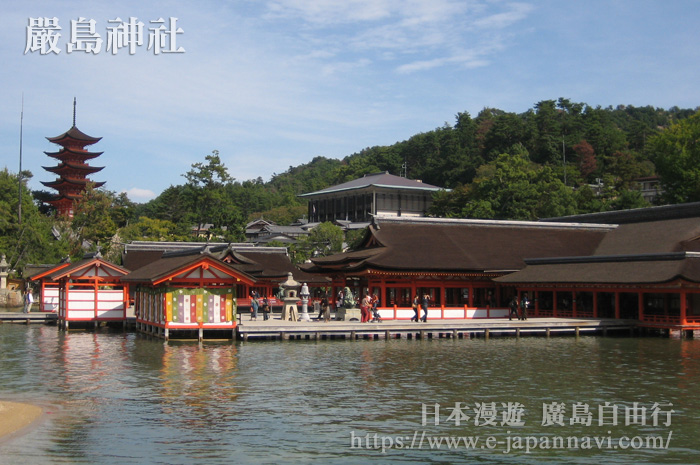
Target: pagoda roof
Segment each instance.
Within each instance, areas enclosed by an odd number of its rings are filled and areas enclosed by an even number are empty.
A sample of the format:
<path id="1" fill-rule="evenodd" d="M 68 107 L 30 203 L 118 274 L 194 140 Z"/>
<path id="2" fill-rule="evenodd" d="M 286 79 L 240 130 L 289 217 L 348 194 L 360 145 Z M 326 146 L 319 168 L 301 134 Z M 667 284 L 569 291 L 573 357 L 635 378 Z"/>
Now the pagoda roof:
<path id="1" fill-rule="evenodd" d="M 41 167 L 45 170 L 56 174 L 70 170 L 74 170 L 88 174 L 92 174 L 101 171 L 105 167 L 94 167 L 86 164 L 71 162 L 64 162 L 54 167 Z"/>
<path id="2" fill-rule="evenodd" d="M 51 200 L 46 200 L 45 202 L 51 205 L 55 206 L 66 203 L 71 203 L 76 200 L 77 200 L 81 197 L 76 194 L 69 194 L 65 193 L 63 194 L 59 194 Z"/>
<path id="3" fill-rule="evenodd" d="M 94 182 L 88 179 L 71 179 L 63 177 L 57 180 L 48 182 L 42 181 L 42 184 L 48 187 L 57 189 L 60 186 L 76 186 L 85 187 L 88 183 L 92 182 L 95 187 L 100 187 L 106 183 L 104 182 Z"/>
<path id="4" fill-rule="evenodd" d="M 97 157 L 103 154 L 105 152 L 92 152 L 81 150 L 77 150 L 67 147 L 63 147 L 60 151 L 56 152 L 49 152 L 45 151 L 44 153 L 49 156 L 58 159 L 62 159 L 68 155 L 73 157 L 85 159 L 92 159 Z"/>
<path id="5" fill-rule="evenodd" d="M 70 129 L 59 136 L 53 137 L 46 137 L 49 141 L 57 144 L 62 145 L 61 142 L 68 140 L 73 140 L 82 142 L 86 145 L 90 145 L 96 143 L 101 140 L 101 137 L 96 138 L 87 135 L 81 131 L 74 125 Z"/>

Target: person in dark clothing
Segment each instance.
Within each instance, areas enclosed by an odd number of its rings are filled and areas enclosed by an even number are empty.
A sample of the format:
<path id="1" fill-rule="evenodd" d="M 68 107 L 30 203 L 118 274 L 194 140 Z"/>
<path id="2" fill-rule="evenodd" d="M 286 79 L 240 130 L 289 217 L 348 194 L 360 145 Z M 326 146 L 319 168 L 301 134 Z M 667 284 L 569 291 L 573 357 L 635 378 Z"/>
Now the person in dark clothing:
<path id="1" fill-rule="evenodd" d="M 519 317 L 518 310 L 518 306 L 517 297 L 513 297 L 510 302 L 509 307 L 510 308 L 509 315 L 509 320 L 513 321 L 512 320 L 513 315 L 517 318 L 515 319 L 520 319 Z"/>
<path id="2" fill-rule="evenodd" d="M 411 319 L 411 321 L 419 322 L 419 298 L 417 294 L 414 297 L 413 301 L 412 306 L 414 312 L 414 316 Z"/>
<path id="3" fill-rule="evenodd" d="M 521 311 L 519 320 L 527 320 L 527 310 L 529 305 L 529 301 L 527 293 L 524 293 L 523 297 L 521 301 L 520 310 Z"/>
<path id="4" fill-rule="evenodd" d="M 420 321 L 427 322 L 428 308 L 429 300 L 430 298 L 428 294 L 424 294 L 422 300 L 421 304 L 423 311 L 423 315 Z"/>

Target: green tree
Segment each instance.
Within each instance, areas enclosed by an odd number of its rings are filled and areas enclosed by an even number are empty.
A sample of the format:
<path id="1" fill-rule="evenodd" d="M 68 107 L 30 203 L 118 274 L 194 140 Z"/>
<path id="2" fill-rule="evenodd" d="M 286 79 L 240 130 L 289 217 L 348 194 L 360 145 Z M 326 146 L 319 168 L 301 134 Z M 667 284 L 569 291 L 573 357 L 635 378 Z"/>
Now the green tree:
<path id="1" fill-rule="evenodd" d="M 83 256 L 86 243 L 89 250 L 95 251 L 100 247 L 102 255 L 108 258 L 112 245 L 112 240 L 117 230 L 117 226 L 112 217 L 111 212 L 114 205 L 115 199 L 112 193 L 94 188 L 94 184 L 88 183 L 80 198 L 75 202 L 73 218 L 70 222 L 71 236 L 72 240 L 71 257 L 78 258 Z"/>
<path id="2" fill-rule="evenodd" d="M 663 198 L 670 203 L 679 203 L 700 201 L 700 112 L 689 118 L 679 121 L 652 138 L 649 143 L 649 149 L 664 191 Z"/>
<path id="3" fill-rule="evenodd" d="M 136 221 L 124 227 L 119 230 L 119 236 L 122 242 L 137 241 L 185 241 L 191 239 L 183 234 L 178 226 L 171 222 L 166 220 L 153 219 L 146 217 L 141 217 Z"/>
<path id="4" fill-rule="evenodd" d="M 192 169 L 183 176 L 188 180 L 181 194 L 185 198 L 191 217 L 191 221 L 199 230 L 206 224 L 212 224 L 215 228 L 211 231 L 214 235 L 236 240 L 241 238 L 244 219 L 239 208 L 227 192 L 227 187 L 233 180 L 228 171 L 220 159 L 218 151 L 214 150 L 211 155 L 205 157 L 206 163 L 196 163 L 191 165 Z"/>
<path id="5" fill-rule="evenodd" d="M 309 235 L 301 240 L 296 244 L 292 246 L 292 255 L 295 263 L 302 263 L 312 257 L 323 256 L 341 252 L 343 248 L 344 235 L 342 229 L 330 222 L 325 222 L 318 225 L 312 229 Z"/>
<path id="6" fill-rule="evenodd" d="M 5 168 L 0 173 L 0 254 L 4 254 L 9 265 L 12 273 L 21 275 L 26 264 L 49 264 L 56 263 L 69 254 L 67 241 L 56 239 L 52 234 L 52 222 L 51 218 L 41 213 L 31 193 L 28 189 L 26 183 L 31 177 L 31 173 L 27 171 L 23 173 L 21 186 L 19 176 L 11 173 Z M 22 209 L 21 222 L 18 213 L 20 190 L 21 188 Z"/>
<path id="7" fill-rule="evenodd" d="M 531 162 L 525 149 L 521 146 L 516 146 L 508 153 L 501 154 L 496 160 L 480 168 L 472 187 L 469 191 L 469 200 L 462 211 L 462 215 L 467 217 L 526 220 L 568 215 L 575 212 L 572 190 L 565 186 L 550 167 L 536 164 Z"/>

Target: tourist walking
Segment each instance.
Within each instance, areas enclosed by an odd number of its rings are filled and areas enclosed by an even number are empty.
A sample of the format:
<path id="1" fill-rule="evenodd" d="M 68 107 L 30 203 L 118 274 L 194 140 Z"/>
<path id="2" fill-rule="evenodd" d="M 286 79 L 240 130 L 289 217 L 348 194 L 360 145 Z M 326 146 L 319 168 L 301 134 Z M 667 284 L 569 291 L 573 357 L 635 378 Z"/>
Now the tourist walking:
<path id="1" fill-rule="evenodd" d="M 415 294 L 413 299 L 412 306 L 413 312 L 414 310 L 414 315 L 411 319 L 411 321 L 413 321 L 418 322 L 419 320 L 419 309 L 418 311 L 419 305 L 419 298 L 417 294 Z"/>
<path id="2" fill-rule="evenodd" d="M 421 303 L 423 311 L 423 315 L 420 321 L 427 322 L 428 308 L 428 306 L 430 298 L 428 294 L 427 293 L 423 295 L 422 301 Z"/>
<path id="3" fill-rule="evenodd" d="M 23 313 L 29 313 L 33 304 L 33 296 L 30 288 L 25 289 L 24 300 L 24 304 Z"/>

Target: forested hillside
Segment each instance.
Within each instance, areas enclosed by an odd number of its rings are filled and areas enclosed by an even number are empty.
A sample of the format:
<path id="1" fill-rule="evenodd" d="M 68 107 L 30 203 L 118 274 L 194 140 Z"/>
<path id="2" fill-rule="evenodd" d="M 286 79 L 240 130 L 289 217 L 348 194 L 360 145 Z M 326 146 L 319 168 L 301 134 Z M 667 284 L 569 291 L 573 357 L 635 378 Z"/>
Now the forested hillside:
<path id="1" fill-rule="evenodd" d="M 387 146 L 368 147 L 341 160 L 320 157 L 272 176 L 271 181 L 233 179 L 215 149 L 209 155 L 192 153 L 192 168 L 155 199 L 145 204 L 134 204 L 123 194 L 89 188 L 75 209 L 75 218 L 69 222 L 55 219 L 39 200 L 49 193 L 33 192 L 34 204 L 28 203 L 29 193 L 23 197 L 24 222 L 20 224 L 12 212 L 17 211 L 17 176 L 5 170 L 0 177 L 0 208 L 6 212 L 0 225 L 0 251 L 12 259 L 12 267 L 39 261 L 54 262 L 63 255 L 80 256 L 86 243 L 118 259 L 119 243 L 131 240 L 192 240 L 191 229 L 193 225 L 213 223 L 213 233 L 228 241 L 242 241 L 245 224 L 260 215 L 279 224 L 288 224 L 306 215 L 306 203 L 297 196 L 382 170 L 450 189 L 435 195 L 432 216 L 535 220 L 539 218 L 647 206 L 634 185 L 637 178 L 658 175 L 665 193 L 658 201 L 668 204 L 700 200 L 700 113 L 693 109 L 620 106 L 601 108 L 562 99 L 537 102 L 531 110 L 518 114 L 487 107 L 475 116 L 462 112 L 440 126 Z M 59 230 L 62 234 L 59 242 L 53 238 Z M 32 173 L 24 172 L 22 178 L 27 180 Z"/>

